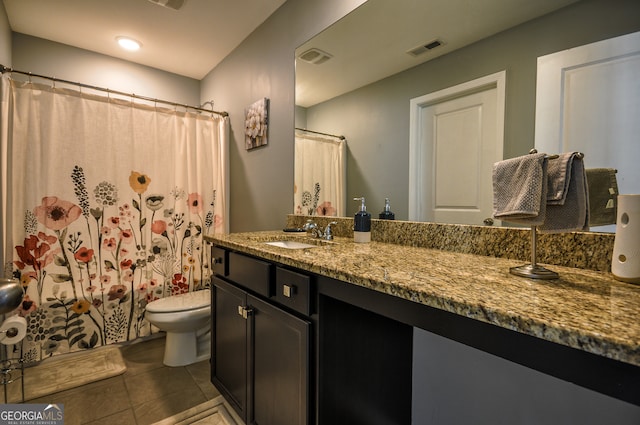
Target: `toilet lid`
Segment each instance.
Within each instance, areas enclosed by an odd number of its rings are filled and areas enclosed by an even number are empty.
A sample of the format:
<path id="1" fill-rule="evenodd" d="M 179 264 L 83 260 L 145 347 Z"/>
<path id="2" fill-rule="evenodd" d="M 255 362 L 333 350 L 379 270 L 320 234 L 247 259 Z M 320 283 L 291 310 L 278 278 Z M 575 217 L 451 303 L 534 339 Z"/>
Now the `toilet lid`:
<path id="1" fill-rule="evenodd" d="M 168 297 L 153 301 L 146 306 L 146 310 L 150 312 L 156 312 L 161 313 L 165 312 L 187 311 L 204 307 L 210 306 L 211 302 L 209 289 L 206 289 Z"/>

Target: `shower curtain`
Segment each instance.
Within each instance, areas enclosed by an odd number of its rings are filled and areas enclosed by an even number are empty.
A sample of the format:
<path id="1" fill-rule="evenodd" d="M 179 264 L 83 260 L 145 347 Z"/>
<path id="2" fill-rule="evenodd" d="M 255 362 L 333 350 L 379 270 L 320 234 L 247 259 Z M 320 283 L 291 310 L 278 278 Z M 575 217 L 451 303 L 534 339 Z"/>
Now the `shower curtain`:
<path id="1" fill-rule="evenodd" d="M 296 214 L 327 216 L 346 216 L 346 141 L 338 137 L 317 134 L 301 130 L 296 130 L 295 137 L 294 202 L 294 210 Z"/>
<path id="2" fill-rule="evenodd" d="M 228 232 L 227 188 L 229 123 L 227 117 L 142 105 L 131 99 L 115 99 L 66 88 L 15 81 L 6 74 L 2 76 L 2 117 L 0 126 L 2 174 L 2 255 L 5 276 L 12 275 L 21 280 L 27 296 L 16 312 L 26 318 L 29 328 L 22 347 L 25 362 L 36 361 L 47 356 L 130 340 L 156 332 L 144 318 L 145 305 L 153 300 L 204 288 L 210 285 L 210 255 L 203 240 L 203 234 Z"/>

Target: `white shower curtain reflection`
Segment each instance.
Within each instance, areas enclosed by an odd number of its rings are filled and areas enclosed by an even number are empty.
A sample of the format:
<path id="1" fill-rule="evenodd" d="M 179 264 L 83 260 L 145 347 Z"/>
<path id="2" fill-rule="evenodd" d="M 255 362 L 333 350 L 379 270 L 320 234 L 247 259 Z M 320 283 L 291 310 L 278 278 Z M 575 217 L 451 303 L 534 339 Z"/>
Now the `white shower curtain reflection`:
<path id="1" fill-rule="evenodd" d="M 28 319 L 29 331 L 24 348 L 26 361 L 41 359 L 45 356 L 129 340 L 154 332 L 144 317 L 145 305 L 155 299 L 208 287 L 211 274 L 209 255 L 202 234 L 228 232 L 226 185 L 229 123 L 227 117 L 181 112 L 137 104 L 131 100 L 120 100 L 36 84 L 13 81 L 3 75 L 2 82 L 2 167 L 3 260 L 11 264 L 11 272 L 21 280 L 27 295 L 17 313 Z"/>
<path id="2" fill-rule="evenodd" d="M 296 130 L 295 137 L 294 202 L 294 210 L 295 214 L 329 216 L 345 216 L 346 206 L 346 141 L 338 137 L 316 134 L 302 130 Z"/>

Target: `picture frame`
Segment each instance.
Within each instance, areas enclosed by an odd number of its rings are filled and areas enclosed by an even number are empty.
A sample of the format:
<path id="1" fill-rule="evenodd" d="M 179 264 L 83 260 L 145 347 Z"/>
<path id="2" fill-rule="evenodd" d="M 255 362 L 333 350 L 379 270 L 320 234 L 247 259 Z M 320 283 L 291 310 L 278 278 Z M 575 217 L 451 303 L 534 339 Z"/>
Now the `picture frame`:
<path id="1" fill-rule="evenodd" d="M 268 120 L 269 98 L 264 98 L 255 102 L 246 108 L 245 109 L 245 146 L 246 150 L 254 149 L 268 144 Z"/>

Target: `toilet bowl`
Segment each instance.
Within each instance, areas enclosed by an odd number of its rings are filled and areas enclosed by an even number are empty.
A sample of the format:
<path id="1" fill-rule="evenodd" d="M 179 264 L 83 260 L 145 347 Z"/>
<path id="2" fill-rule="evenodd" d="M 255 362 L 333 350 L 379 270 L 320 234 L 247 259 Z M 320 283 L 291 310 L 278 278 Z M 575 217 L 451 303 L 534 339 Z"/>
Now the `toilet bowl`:
<path id="1" fill-rule="evenodd" d="M 145 317 L 150 323 L 166 333 L 165 349 L 163 363 L 168 366 L 183 366 L 205 360 L 210 357 L 211 325 L 211 306 L 210 289 L 205 289 L 152 301 L 146 307 Z"/>

